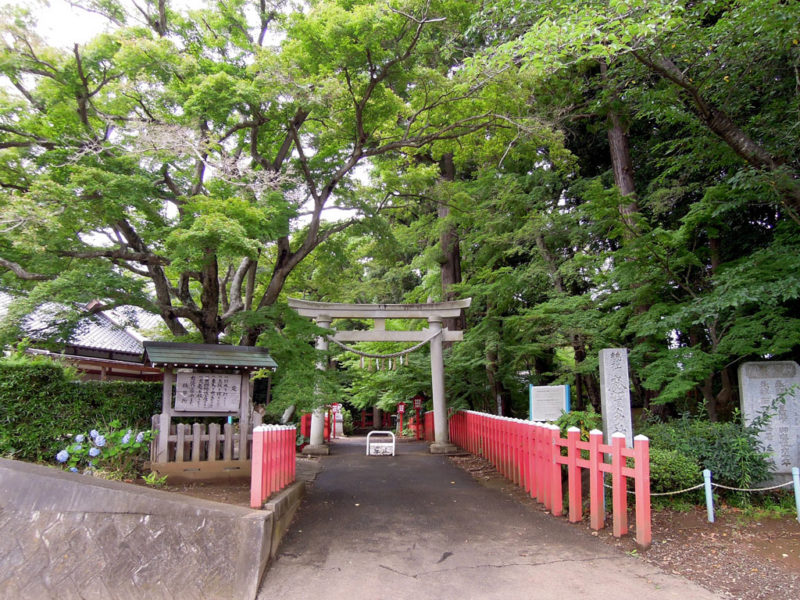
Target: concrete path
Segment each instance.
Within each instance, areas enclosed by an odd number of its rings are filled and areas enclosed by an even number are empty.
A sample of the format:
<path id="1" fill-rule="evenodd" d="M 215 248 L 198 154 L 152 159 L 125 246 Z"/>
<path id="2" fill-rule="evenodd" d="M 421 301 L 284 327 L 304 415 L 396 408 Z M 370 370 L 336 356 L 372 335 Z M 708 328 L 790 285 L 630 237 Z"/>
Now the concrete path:
<path id="1" fill-rule="evenodd" d="M 667 574 L 578 531 L 576 526 L 514 501 L 499 491 L 480 486 L 469 474 L 450 464 L 446 457 L 428 454 L 424 443 L 398 443 L 397 457 L 366 457 L 364 437 L 335 441 L 331 456 L 322 458 L 322 471 L 308 493 L 274 563 L 262 582 L 259 599 L 306 598 L 325 600 L 378 600 L 382 598 L 425 600 L 505 599 L 632 598 L 639 600 L 709 600 L 722 598 L 684 579 Z"/>

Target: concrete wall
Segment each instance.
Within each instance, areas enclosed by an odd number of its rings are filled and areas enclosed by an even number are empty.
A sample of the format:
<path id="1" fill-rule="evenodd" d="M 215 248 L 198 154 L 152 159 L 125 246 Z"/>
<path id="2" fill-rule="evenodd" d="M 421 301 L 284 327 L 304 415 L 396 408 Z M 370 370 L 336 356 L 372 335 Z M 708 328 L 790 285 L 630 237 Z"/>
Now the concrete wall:
<path id="1" fill-rule="evenodd" d="M 159 599 L 254 599 L 262 575 L 280 537 L 273 530 L 282 530 L 298 504 L 303 484 L 291 488 L 292 502 L 284 502 L 277 517 L 273 510 L 257 511 L 62 471 L 59 469 L 0 459 L 0 598 L 48 598 Z"/>

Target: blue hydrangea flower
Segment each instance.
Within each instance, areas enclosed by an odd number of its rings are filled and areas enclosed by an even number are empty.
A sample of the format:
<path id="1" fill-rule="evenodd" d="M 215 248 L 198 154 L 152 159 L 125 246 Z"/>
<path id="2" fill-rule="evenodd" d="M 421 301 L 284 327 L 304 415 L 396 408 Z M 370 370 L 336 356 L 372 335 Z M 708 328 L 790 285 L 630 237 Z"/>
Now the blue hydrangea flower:
<path id="1" fill-rule="evenodd" d="M 78 471 L 77 467 L 72 466 L 69 470 L 70 471 L 74 473 L 77 473 Z"/>
<path id="2" fill-rule="evenodd" d="M 97 438 L 99 434 L 98 431 L 93 429 L 93 430 L 90 431 L 90 437 L 93 439 Z"/>
<path id="3" fill-rule="evenodd" d="M 89 456 L 93 457 L 97 457 L 101 452 L 99 448 L 94 447 L 89 449 Z"/>
<path id="4" fill-rule="evenodd" d="M 94 442 L 98 447 L 102 447 L 106 444 L 106 440 L 104 436 L 100 435 L 99 435 L 95 438 Z"/>
<path id="5" fill-rule="evenodd" d="M 122 445 L 123 444 L 127 444 L 129 443 L 131 438 L 131 434 L 129 433 L 125 434 L 121 440 Z"/>
<path id="6" fill-rule="evenodd" d="M 74 444 L 72 448 L 72 452 L 77 452 L 81 450 L 82 450 L 82 444 Z"/>
<path id="7" fill-rule="evenodd" d="M 144 434 L 145 433 L 141 432 L 139 433 L 138 433 L 135 439 L 135 442 L 138 443 L 142 443 L 144 439 Z"/>
<path id="8" fill-rule="evenodd" d="M 80 443 L 84 442 L 85 438 L 86 437 L 82 434 L 79 434 L 75 436 L 75 442 Z"/>
<path id="9" fill-rule="evenodd" d="M 67 450 L 61 450 L 56 456 L 56 460 L 61 463 L 62 463 L 66 462 L 69 458 L 70 456 Z"/>

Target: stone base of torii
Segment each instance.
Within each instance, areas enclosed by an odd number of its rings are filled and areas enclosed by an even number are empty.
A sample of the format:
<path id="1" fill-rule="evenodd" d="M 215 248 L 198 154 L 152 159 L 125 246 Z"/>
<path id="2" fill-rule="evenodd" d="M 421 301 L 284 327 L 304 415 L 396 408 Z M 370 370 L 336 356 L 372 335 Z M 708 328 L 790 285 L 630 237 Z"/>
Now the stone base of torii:
<path id="1" fill-rule="evenodd" d="M 374 329 L 363 331 L 338 331 L 331 337 L 340 342 L 422 342 L 429 339 L 430 347 L 432 390 L 434 417 L 434 441 L 430 447 L 430 453 L 443 454 L 457 451 L 456 446 L 449 441 L 442 346 L 443 342 L 454 342 L 463 340 L 463 331 L 452 331 L 442 327 L 443 318 L 460 316 L 462 310 L 470 306 L 471 298 L 455 301 L 421 304 L 350 304 L 315 302 L 290 298 L 287 303 L 302 316 L 312 317 L 321 328 L 330 328 L 333 319 L 342 318 L 370 319 L 374 321 Z M 320 408 L 312 413 L 310 443 L 302 451 L 307 454 L 329 454 L 329 447 L 324 444 L 323 432 L 324 426 L 324 410 Z M 385 319 L 426 319 L 429 327 L 420 331 L 390 331 L 385 329 Z M 328 337 L 320 337 L 317 341 L 317 348 L 324 351 L 328 349 Z M 325 364 L 318 364 L 318 368 L 325 369 Z"/>

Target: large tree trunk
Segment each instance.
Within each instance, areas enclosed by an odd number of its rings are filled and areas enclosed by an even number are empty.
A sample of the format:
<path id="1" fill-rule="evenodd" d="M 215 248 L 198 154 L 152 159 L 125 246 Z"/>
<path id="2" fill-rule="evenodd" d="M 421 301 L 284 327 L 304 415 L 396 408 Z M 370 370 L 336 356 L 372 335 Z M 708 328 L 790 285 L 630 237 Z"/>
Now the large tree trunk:
<path id="1" fill-rule="evenodd" d="M 596 377 L 589 375 L 582 375 L 584 386 L 589 400 L 595 412 L 600 413 L 601 411 L 601 402 L 599 386 Z"/>
<path id="2" fill-rule="evenodd" d="M 496 345 L 489 343 L 486 349 L 486 372 L 492 399 L 493 408 L 496 414 L 500 416 L 507 416 L 507 409 L 504 402 L 505 392 L 503 385 L 498 376 L 498 355 Z"/>
<path id="3" fill-rule="evenodd" d="M 616 186 L 624 200 L 619 206 L 620 217 L 625 226 L 624 238 L 628 241 L 640 236 L 640 229 L 636 220 L 639 209 L 635 188 L 634 171 L 627 131 L 624 126 L 622 116 L 612 107 L 607 113 L 608 127 L 607 132 L 611 162 Z M 662 417 L 665 413 L 665 406 L 651 406 L 651 402 L 657 392 L 644 389 L 641 384 L 641 380 L 636 372 L 631 373 L 634 388 L 642 402 L 644 409 Z M 651 306 L 647 303 L 635 298 L 633 308 L 634 315 L 640 315 L 646 313 Z M 603 78 L 606 79 L 607 71 L 607 64 L 602 60 L 600 64 Z M 647 338 L 636 338 L 635 343 L 639 344 L 648 343 Z"/>
<path id="4" fill-rule="evenodd" d="M 584 406 L 584 381 L 582 376 L 577 373 L 577 367 L 585 360 L 587 355 L 584 343 L 579 334 L 573 334 L 570 336 L 574 354 L 576 369 L 574 392 L 573 396 L 574 402 L 571 398 L 571 404 L 574 410 L 583 410 Z M 555 257 L 549 249 L 542 233 L 538 231 L 535 235 L 535 240 L 538 248 L 546 264 L 551 276 L 554 287 L 558 293 L 564 293 L 566 289 L 563 278 L 559 270 L 559 266 Z"/>
<path id="5" fill-rule="evenodd" d="M 705 378 L 703 382 L 699 387 L 701 393 L 704 399 L 707 414 L 709 421 L 714 422 L 719 421 L 719 414 L 717 408 L 717 401 L 713 391 L 713 375 Z"/>
<path id="6" fill-rule="evenodd" d="M 442 296 L 445 301 L 456 300 L 456 295 L 452 290 L 452 286 L 462 281 L 460 249 L 460 240 L 455 226 L 448 225 L 442 229 L 440 236 L 441 259 L 440 265 Z M 455 178 L 455 169 L 452 152 L 442 155 L 440 163 L 442 178 L 445 182 L 453 182 Z M 448 317 L 443 319 L 443 326 L 451 330 L 463 330 L 465 326 L 463 315 L 456 317 Z M 440 200 L 438 204 L 438 219 L 444 221 L 450 215 L 450 208 L 446 201 Z M 452 342 L 447 342 L 446 347 L 452 346 Z"/>
<path id="7" fill-rule="evenodd" d="M 218 273 L 218 265 L 216 256 L 213 252 L 209 252 L 201 274 L 201 303 L 202 311 L 199 326 L 205 344 L 217 344 L 221 331 L 221 321 L 219 315 L 220 295 Z"/>

